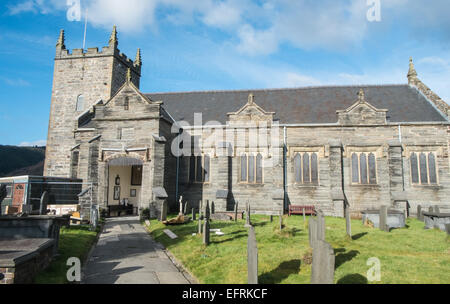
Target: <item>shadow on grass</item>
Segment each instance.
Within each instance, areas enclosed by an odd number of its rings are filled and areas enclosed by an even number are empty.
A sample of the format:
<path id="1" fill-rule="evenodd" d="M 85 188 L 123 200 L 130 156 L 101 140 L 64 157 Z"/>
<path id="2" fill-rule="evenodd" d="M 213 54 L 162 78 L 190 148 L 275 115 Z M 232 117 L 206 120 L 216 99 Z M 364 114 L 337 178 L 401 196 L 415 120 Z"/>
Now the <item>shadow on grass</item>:
<path id="1" fill-rule="evenodd" d="M 336 269 L 346 262 L 350 261 L 357 256 L 360 252 L 355 250 L 353 250 L 346 253 L 341 253 L 336 256 L 335 261 L 335 269 Z"/>
<path id="2" fill-rule="evenodd" d="M 363 232 L 365 233 L 360 233 L 353 236 L 352 235 L 352 240 L 357 240 L 363 237 L 369 233 L 367 232 Z"/>
<path id="3" fill-rule="evenodd" d="M 347 275 L 337 281 L 337 284 L 368 284 L 367 278 L 359 274 L 350 274 L 348 275 Z"/>
<path id="4" fill-rule="evenodd" d="M 233 237 L 226 239 L 218 241 L 211 241 L 211 243 L 216 244 L 222 244 L 227 242 L 234 241 L 234 240 L 242 238 L 247 237 L 247 234 L 240 234 L 242 235 L 237 235 Z"/>
<path id="5" fill-rule="evenodd" d="M 301 260 L 295 259 L 297 260 L 293 260 L 281 263 L 278 267 L 271 271 L 263 274 L 259 276 L 259 280 L 261 284 L 277 284 L 281 282 L 293 274 L 298 274 L 300 270 Z"/>

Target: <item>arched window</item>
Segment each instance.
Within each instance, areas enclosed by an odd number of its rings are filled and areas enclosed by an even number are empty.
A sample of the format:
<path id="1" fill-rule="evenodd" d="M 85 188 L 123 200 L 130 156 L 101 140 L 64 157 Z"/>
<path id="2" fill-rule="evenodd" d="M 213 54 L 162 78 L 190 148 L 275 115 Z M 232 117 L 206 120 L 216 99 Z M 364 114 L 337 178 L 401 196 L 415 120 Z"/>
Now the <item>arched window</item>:
<path id="1" fill-rule="evenodd" d="M 429 175 L 429 180 L 430 184 L 437 184 L 437 180 L 436 165 L 435 157 L 434 153 L 429 153 L 428 159 Z"/>
<path id="2" fill-rule="evenodd" d="M 359 153 L 352 153 L 351 159 L 352 179 L 352 183 L 357 184 L 366 185 L 370 184 L 373 185 L 377 184 L 377 174 L 376 157 L 374 153 L 366 152 Z"/>
<path id="3" fill-rule="evenodd" d="M 371 184 L 375 184 L 377 183 L 376 164 L 376 159 L 374 154 L 372 153 L 370 153 L 368 158 L 369 170 L 369 183 Z"/>
<path id="4" fill-rule="evenodd" d="M 366 155 L 365 153 L 361 153 L 360 156 L 360 168 L 361 184 L 366 184 L 368 183 L 367 172 L 367 160 Z"/>
<path id="5" fill-rule="evenodd" d="M 351 158 L 352 162 L 352 182 L 355 183 L 359 183 L 359 162 L 358 155 L 355 153 L 353 153 Z"/>
<path id="6" fill-rule="evenodd" d="M 74 151 L 72 152 L 71 163 L 71 178 L 72 178 L 76 179 L 78 175 L 78 171 L 79 157 L 79 151 Z"/>
<path id="7" fill-rule="evenodd" d="M 297 152 L 294 158 L 294 164 L 295 182 L 297 183 L 301 183 L 302 181 L 302 172 L 301 159 L 301 155 L 298 153 Z"/>
<path id="8" fill-rule="evenodd" d="M 263 183 L 263 158 L 262 154 L 258 153 L 257 155 L 249 155 L 245 154 L 241 155 L 240 160 L 241 164 L 240 165 L 240 182 L 255 183 Z"/>
<path id="9" fill-rule="evenodd" d="M 247 180 L 247 155 L 245 154 L 241 156 L 241 177 L 240 181 L 242 182 L 246 182 Z"/>
<path id="10" fill-rule="evenodd" d="M 204 158 L 204 182 L 209 182 L 210 178 L 210 157 L 207 155 L 205 155 Z"/>
<path id="11" fill-rule="evenodd" d="M 79 95 L 77 98 L 76 107 L 76 111 L 78 112 L 82 112 L 84 109 L 84 97 L 83 95 Z"/>
<path id="12" fill-rule="evenodd" d="M 256 158 L 256 183 L 262 183 L 263 177 L 263 167 L 262 162 L 263 158 L 261 154 L 258 154 Z"/>
<path id="13" fill-rule="evenodd" d="M 418 162 L 417 155 L 416 153 L 412 153 L 410 157 L 411 171 L 411 176 L 413 185 L 414 184 L 419 184 L 419 175 Z"/>
<path id="14" fill-rule="evenodd" d="M 313 184 L 317 184 L 318 182 L 318 157 L 316 153 L 312 153 L 311 156 L 311 181 Z"/>
<path id="15" fill-rule="evenodd" d="M 419 159 L 420 173 L 420 180 L 421 184 L 428 184 L 427 159 L 427 157 L 425 153 L 420 153 Z"/>
<path id="16" fill-rule="evenodd" d="M 303 156 L 303 183 L 310 183 L 311 179 L 310 178 L 310 160 L 309 155 L 308 153 L 304 153 Z"/>
<path id="17" fill-rule="evenodd" d="M 202 182 L 203 180 L 203 173 L 202 160 L 202 156 L 197 156 L 196 159 L 196 182 Z"/>

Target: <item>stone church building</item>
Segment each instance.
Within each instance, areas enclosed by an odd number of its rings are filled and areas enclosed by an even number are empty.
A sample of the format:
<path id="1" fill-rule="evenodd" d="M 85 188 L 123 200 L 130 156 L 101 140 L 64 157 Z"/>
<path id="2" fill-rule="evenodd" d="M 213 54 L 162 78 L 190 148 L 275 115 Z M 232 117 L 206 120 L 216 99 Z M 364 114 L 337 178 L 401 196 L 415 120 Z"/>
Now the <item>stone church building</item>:
<path id="1" fill-rule="evenodd" d="M 79 178 L 93 184 L 94 200 L 102 207 L 117 205 L 126 201 L 141 211 L 152 203 L 166 200 L 173 211 L 177 210 L 177 202 L 180 196 L 192 206 L 203 200 L 215 201 L 216 211 L 233 210 L 236 202 L 242 211 L 248 201 L 255 213 L 277 214 L 292 205 L 314 205 L 324 211 L 326 215 L 343 216 L 346 205 L 354 212 L 386 205 L 396 208 L 410 207 L 413 214 L 417 205 L 448 205 L 450 201 L 449 138 L 450 134 L 449 105 L 420 81 L 411 59 L 406 84 L 398 85 L 330 86 L 283 89 L 166 93 L 141 93 L 140 88 L 142 60 L 139 49 L 134 62 L 119 51 L 116 28 L 114 28 L 107 47 L 97 48 L 66 50 L 63 30 L 57 42 L 44 176 Z"/>

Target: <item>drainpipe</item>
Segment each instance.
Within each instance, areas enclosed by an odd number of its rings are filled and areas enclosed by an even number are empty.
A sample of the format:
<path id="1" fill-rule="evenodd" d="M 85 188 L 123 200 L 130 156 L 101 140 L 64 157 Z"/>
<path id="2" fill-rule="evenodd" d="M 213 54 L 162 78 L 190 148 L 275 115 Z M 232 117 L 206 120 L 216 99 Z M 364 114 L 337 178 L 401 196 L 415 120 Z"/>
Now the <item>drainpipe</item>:
<path id="1" fill-rule="evenodd" d="M 403 151 L 403 145 L 401 148 L 401 158 L 402 176 L 402 190 L 405 191 L 405 185 L 404 168 Z M 402 135 L 401 126 L 399 123 L 398 128 L 398 138 L 401 145 L 402 145 Z"/>
<path id="2" fill-rule="evenodd" d="M 286 126 L 284 126 L 283 131 L 283 178 L 284 198 L 283 202 L 284 202 L 283 210 L 283 214 L 287 206 L 287 154 L 287 131 Z"/>
<path id="3" fill-rule="evenodd" d="M 180 134 L 180 130 L 178 133 L 177 139 L 177 143 L 178 155 L 176 159 L 176 193 L 176 197 L 175 201 L 177 202 L 178 201 L 179 187 L 179 173 L 180 159 L 179 155 L 180 149 L 180 140 L 179 138 Z"/>

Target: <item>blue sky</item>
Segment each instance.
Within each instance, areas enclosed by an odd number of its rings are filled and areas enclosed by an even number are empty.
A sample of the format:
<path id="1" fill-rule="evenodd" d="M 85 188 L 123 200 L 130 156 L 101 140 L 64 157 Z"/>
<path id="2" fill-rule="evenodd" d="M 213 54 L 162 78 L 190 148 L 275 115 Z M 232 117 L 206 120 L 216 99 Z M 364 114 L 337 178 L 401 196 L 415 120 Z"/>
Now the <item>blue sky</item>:
<path id="1" fill-rule="evenodd" d="M 369 0 L 195 0 L 80 0 L 82 13 L 88 8 L 87 47 L 101 47 L 106 45 L 113 25 L 118 25 L 120 50 L 133 59 L 139 46 L 142 50 L 143 64 L 142 92 L 153 92 L 294 87 L 308 86 L 406 83 L 409 56 L 413 56 L 419 77 L 445 100 L 450 101 L 450 19 L 448 15 L 450 4 L 448 0 L 421 1 L 417 0 L 380 0 L 380 21 L 370 22 L 367 17 L 367 11 L 378 5 Z M 66 30 L 66 45 L 69 49 L 82 48 L 84 21 L 70 21 L 67 15 L 68 9 L 78 0 L 3 0 L 0 8 L 0 144 L 19 145 L 42 144 L 46 141 L 51 94 L 54 50 L 60 28 Z"/>

